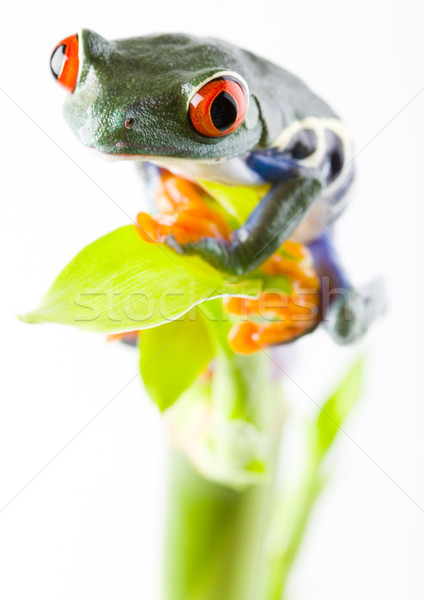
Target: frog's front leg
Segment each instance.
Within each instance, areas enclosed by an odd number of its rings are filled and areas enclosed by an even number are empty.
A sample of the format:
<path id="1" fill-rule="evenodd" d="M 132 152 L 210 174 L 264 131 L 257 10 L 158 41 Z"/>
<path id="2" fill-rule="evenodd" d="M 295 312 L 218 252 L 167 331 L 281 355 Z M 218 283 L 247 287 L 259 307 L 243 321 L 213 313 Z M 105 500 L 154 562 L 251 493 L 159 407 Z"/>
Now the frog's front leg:
<path id="1" fill-rule="evenodd" d="M 251 152 L 246 159 L 246 166 L 265 181 L 272 184 L 271 189 L 251 214 L 245 224 L 232 233 L 232 238 L 228 241 L 205 238 L 183 246 L 177 245 L 171 235 L 166 243 L 181 253 L 197 254 L 216 267 L 227 272 L 240 275 L 255 269 L 274 253 L 299 225 L 307 212 L 322 190 L 336 178 L 343 166 L 343 153 L 340 138 L 331 132 L 326 133 L 322 123 L 315 134 L 311 124 L 306 127 L 301 126 L 293 133 L 286 130 L 285 142 L 270 148 Z"/>
<path id="2" fill-rule="evenodd" d="M 251 214 L 245 224 L 233 232 L 229 241 L 210 237 L 204 237 L 197 241 L 188 243 L 181 246 L 172 235 L 168 236 L 166 243 L 181 253 L 194 254 L 198 255 L 217 268 L 232 274 L 242 275 L 260 266 L 270 255 L 274 253 L 296 228 L 303 218 L 305 213 L 317 197 L 323 186 L 320 180 L 315 178 L 295 177 L 295 178 L 275 184 Z"/>
<path id="3" fill-rule="evenodd" d="M 361 338 L 373 320 L 382 314 L 385 310 L 383 285 L 378 279 L 360 291 L 354 288 L 340 264 L 338 257 L 333 245 L 331 232 L 327 232 L 308 246 L 313 256 L 315 268 L 321 280 L 321 307 L 324 325 L 334 340 L 340 344 L 349 344 Z"/>

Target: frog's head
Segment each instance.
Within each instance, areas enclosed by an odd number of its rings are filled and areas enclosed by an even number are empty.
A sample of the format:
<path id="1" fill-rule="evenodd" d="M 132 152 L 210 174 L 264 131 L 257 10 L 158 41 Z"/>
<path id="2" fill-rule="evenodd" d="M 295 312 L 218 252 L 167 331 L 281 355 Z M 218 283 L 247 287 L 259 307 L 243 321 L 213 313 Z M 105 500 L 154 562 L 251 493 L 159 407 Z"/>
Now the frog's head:
<path id="1" fill-rule="evenodd" d="M 110 42 L 90 30 L 82 30 L 79 34 L 67 38 L 56 47 L 51 57 L 51 67 L 54 75 L 70 92 L 65 105 L 65 114 L 67 121 L 82 143 L 101 152 L 119 157 L 129 156 L 136 158 L 170 157 L 213 160 L 241 155 L 255 147 L 264 135 L 257 92 L 250 64 L 251 58 L 248 53 L 221 41 L 210 39 L 200 39 L 186 35 L 156 35 Z"/>

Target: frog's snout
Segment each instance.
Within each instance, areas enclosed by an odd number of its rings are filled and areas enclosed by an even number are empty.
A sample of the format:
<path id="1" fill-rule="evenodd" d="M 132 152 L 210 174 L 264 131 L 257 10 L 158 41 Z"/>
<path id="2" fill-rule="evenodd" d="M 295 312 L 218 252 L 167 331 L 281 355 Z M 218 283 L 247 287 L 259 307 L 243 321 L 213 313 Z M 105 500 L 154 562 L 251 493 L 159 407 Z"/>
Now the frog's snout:
<path id="1" fill-rule="evenodd" d="M 53 74 L 57 81 L 71 93 L 74 91 L 79 73 L 79 44 L 78 35 L 76 34 L 68 37 L 61 41 L 54 49 L 50 61 L 50 67 Z"/>

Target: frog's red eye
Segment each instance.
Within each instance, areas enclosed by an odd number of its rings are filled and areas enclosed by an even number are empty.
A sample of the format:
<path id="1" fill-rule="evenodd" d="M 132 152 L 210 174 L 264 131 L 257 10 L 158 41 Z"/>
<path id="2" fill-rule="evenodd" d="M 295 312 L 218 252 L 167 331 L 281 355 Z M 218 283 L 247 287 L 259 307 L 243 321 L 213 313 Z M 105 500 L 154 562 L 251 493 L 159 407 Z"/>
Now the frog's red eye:
<path id="1" fill-rule="evenodd" d="M 54 76 L 58 81 L 62 85 L 70 92 L 74 91 L 78 75 L 79 68 L 78 45 L 78 35 L 73 35 L 66 38 L 57 45 L 52 54 L 50 61 L 51 70 Z"/>
<path id="2" fill-rule="evenodd" d="M 222 77 L 208 82 L 195 94 L 190 103 L 189 113 L 191 122 L 197 131 L 203 135 L 210 137 L 219 137 L 224 136 L 232 132 L 240 126 L 244 119 L 246 113 L 247 103 L 246 93 L 242 85 L 234 79 Z"/>

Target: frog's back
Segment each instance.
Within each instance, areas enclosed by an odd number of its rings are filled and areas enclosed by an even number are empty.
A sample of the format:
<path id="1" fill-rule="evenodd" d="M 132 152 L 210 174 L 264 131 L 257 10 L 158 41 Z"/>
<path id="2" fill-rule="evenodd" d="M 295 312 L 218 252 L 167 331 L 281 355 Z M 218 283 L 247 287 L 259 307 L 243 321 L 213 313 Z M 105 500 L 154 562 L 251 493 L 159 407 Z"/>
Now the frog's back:
<path id="1" fill-rule="evenodd" d="M 337 114 L 325 101 L 314 92 L 298 77 L 292 73 L 268 60 L 258 56 L 248 51 L 242 51 L 250 76 L 249 80 L 251 94 L 258 99 L 263 119 L 267 129 L 266 144 L 270 144 L 281 134 L 282 130 L 296 121 L 301 121 L 306 118 L 311 117 L 327 119 L 338 119 Z"/>

